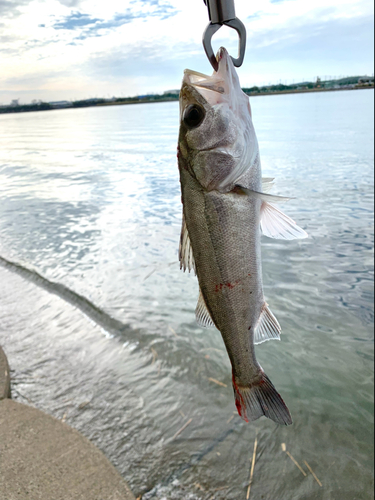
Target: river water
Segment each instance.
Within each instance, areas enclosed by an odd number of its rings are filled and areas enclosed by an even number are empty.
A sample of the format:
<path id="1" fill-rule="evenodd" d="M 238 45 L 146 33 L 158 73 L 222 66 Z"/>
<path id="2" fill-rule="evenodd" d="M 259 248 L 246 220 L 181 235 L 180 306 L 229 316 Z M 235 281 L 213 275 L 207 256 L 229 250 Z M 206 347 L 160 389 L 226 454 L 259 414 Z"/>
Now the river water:
<path id="1" fill-rule="evenodd" d="M 294 417 L 294 425 L 284 429 L 265 419 L 247 425 L 235 415 L 230 366 L 219 331 L 198 328 L 194 315 L 198 290 L 196 277 L 180 272 L 177 255 L 181 218 L 181 206 L 176 154 L 178 127 L 178 102 L 91 108 L 0 116 L 0 342 L 7 354 L 12 370 L 13 398 L 42 409 L 81 431 L 104 452 L 139 496 L 146 500 L 245 500 L 255 437 L 258 443 L 251 498 L 271 500 L 352 500 L 373 498 L 373 110 L 373 90 L 328 93 L 257 97 L 252 100 L 254 122 L 260 144 L 264 176 L 277 177 L 275 193 L 296 198 L 281 208 L 309 232 L 309 240 L 287 242 L 263 238 L 264 281 L 266 297 L 283 328 L 282 342 L 270 342 L 257 347 L 258 359 L 286 401 Z M 282 443 L 308 475 L 304 476 L 282 448 Z M 305 464 L 306 460 L 324 486 L 320 487 Z"/>

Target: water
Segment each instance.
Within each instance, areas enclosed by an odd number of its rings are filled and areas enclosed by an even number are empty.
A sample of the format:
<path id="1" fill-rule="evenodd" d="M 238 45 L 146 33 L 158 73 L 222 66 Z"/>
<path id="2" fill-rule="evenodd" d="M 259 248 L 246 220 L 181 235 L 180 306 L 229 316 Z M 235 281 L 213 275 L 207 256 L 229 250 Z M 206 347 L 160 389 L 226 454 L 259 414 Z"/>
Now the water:
<path id="1" fill-rule="evenodd" d="M 201 329 L 195 324 L 194 311 L 198 291 L 196 277 L 182 274 L 176 261 L 181 219 L 180 193 L 176 157 L 178 126 L 178 104 L 173 103 L 95 108 L 0 116 L 0 256 L 0 342 L 7 352 L 12 369 L 14 399 L 42 409 L 81 431 L 107 455 L 138 495 L 145 500 L 234 500 L 245 499 L 255 436 L 259 442 L 252 492 L 253 499 L 280 500 L 349 500 L 373 498 L 373 158 L 373 90 L 262 97 L 252 99 L 254 121 L 260 143 L 264 175 L 277 177 L 276 193 L 297 198 L 282 208 L 311 234 L 308 240 L 289 242 L 263 239 L 265 294 L 284 331 L 283 341 L 258 346 L 258 359 L 287 402 L 294 419 L 294 426 L 285 429 L 264 418 L 249 426 L 235 416 L 230 366 L 219 331 Z M 324 485 L 321 489 L 310 473 L 305 478 L 281 448 L 282 442 L 306 470 L 305 459 Z M 174 440 L 173 436 L 191 419 L 191 424 Z M 215 378 L 227 387 L 209 381 Z"/>

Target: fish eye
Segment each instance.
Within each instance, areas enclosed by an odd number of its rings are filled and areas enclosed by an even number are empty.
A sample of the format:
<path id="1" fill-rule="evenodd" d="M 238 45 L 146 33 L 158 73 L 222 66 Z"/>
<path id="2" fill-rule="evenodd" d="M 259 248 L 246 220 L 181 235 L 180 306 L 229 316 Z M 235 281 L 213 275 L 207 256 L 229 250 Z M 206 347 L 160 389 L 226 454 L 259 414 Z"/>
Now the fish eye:
<path id="1" fill-rule="evenodd" d="M 191 129 L 196 128 L 201 124 L 204 119 L 205 115 L 205 111 L 204 110 L 201 106 L 194 104 L 195 105 L 190 105 L 185 109 L 183 117 L 183 120 L 186 126 Z"/>

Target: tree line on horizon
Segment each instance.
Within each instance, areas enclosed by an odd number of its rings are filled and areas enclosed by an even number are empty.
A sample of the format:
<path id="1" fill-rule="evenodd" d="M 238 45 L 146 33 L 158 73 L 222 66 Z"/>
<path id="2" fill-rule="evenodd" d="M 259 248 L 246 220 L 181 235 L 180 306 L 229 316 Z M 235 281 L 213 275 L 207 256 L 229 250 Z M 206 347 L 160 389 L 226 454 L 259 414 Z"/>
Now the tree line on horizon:
<path id="1" fill-rule="evenodd" d="M 179 90 L 173 91 L 160 94 L 148 94 L 141 96 L 113 98 L 112 99 L 98 98 L 93 98 L 81 100 L 71 101 L 52 102 L 34 101 L 30 104 L 20 104 L 18 100 L 14 100 L 11 105 L 5 106 L 0 106 L 0 113 L 14 113 L 32 111 L 40 111 L 65 108 L 78 108 L 121 103 L 127 104 L 136 103 L 178 100 L 179 96 Z M 247 88 L 242 88 L 244 92 L 249 95 L 305 90 L 322 89 L 328 89 L 338 87 L 347 87 L 356 85 L 363 86 L 374 86 L 374 77 L 353 76 L 334 80 L 327 80 L 323 81 L 318 77 L 315 82 L 304 82 L 288 85 L 280 83 L 279 84 L 264 86 L 255 86 Z"/>

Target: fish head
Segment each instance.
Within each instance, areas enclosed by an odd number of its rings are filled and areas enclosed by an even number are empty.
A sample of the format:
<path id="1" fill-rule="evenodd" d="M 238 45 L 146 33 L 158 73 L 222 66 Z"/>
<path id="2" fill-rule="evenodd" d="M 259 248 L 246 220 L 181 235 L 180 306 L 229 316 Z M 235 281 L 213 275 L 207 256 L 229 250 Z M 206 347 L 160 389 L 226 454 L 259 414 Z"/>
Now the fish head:
<path id="1" fill-rule="evenodd" d="M 232 60 L 225 48 L 221 48 L 218 53 L 218 71 L 209 76 L 189 70 L 185 70 L 180 96 L 180 137 L 179 141 L 180 153 L 191 174 L 195 176 L 202 186 L 209 191 L 216 190 L 223 192 L 229 192 L 238 180 L 251 166 L 258 154 L 258 146 L 252 121 L 250 104 L 248 96 L 242 91 L 237 73 Z"/>

